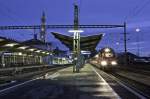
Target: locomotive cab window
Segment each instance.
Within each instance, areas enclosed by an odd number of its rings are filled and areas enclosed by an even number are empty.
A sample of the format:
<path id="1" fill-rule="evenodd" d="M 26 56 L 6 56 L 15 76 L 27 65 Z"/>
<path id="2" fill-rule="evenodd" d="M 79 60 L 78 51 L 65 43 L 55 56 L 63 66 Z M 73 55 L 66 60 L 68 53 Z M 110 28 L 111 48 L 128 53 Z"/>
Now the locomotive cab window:
<path id="1" fill-rule="evenodd" d="M 113 57 L 113 54 L 111 53 L 105 53 L 105 57 Z"/>

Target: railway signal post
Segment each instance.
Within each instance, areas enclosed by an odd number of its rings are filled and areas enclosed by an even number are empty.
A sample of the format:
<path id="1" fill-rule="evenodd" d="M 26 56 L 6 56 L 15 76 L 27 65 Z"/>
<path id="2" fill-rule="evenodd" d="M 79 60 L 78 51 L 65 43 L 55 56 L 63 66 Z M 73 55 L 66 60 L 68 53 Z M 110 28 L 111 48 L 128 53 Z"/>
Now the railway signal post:
<path id="1" fill-rule="evenodd" d="M 84 31 L 80 30 L 71 30 L 68 32 L 73 32 L 74 33 L 73 42 L 73 57 L 74 61 L 73 72 L 79 72 L 79 69 L 81 64 L 79 64 L 80 62 L 78 61 L 82 61 L 78 59 L 80 59 L 80 53 L 81 55 L 80 50 L 80 33 Z"/>

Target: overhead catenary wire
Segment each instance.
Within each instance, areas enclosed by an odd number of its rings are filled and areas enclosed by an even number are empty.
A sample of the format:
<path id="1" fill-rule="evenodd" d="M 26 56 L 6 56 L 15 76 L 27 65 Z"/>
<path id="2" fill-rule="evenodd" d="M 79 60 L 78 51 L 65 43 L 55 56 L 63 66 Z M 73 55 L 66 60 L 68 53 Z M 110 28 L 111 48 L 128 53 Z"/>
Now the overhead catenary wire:
<path id="1" fill-rule="evenodd" d="M 142 1 L 138 3 L 139 4 L 135 6 L 133 10 L 131 10 L 128 16 L 126 16 L 124 20 L 127 22 L 129 22 L 134 18 L 138 18 L 136 17 L 140 15 L 138 14 L 141 14 L 146 7 L 150 4 L 150 0 L 142 0 Z M 138 38 L 142 36 L 143 35 L 139 36 L 140 35 L 138 32 L 137 37 L 138 41 L 137 39 L 136 42 L 140 42 L 139 41 L 140 38 Z M 137 50 L 138 56 L 139 54 L 139 48 L 140 50 L 139 46 L 141 45 L 137 44 L 137 48 L 138 46 Z M 138 25 L 138 27 L 139 27 L 139 26 Z"/>
<path id="2" fill-rule="evenodd" d="M 139 6 L 143 1 L 142 2 L 138 2 L 135 6 L 130 9 L 129 8 L 128 16 L 127 14 L 124 18 L 124 21 L 126 21 L 131 17 L 134 12 Z"/>
<path id="3" fill-rule="evenodd" d="M 134 14 L 133 17 L 140 14 L 145 7 L 149 4 L 150 4 L 150 0 L 149 0 L 143 4 Z"/>
<path id="4" fill-rule="evenodd" d="M 128 22 L 129 21 L 136 16 L 140 14 L 145 7 L 150 3 L 150 0 L 144 0 L 146 1 L 143 0 L 140 2 L 134 7 L 130 10 L 128 15 L 124 17 L 124 21 Z"/>

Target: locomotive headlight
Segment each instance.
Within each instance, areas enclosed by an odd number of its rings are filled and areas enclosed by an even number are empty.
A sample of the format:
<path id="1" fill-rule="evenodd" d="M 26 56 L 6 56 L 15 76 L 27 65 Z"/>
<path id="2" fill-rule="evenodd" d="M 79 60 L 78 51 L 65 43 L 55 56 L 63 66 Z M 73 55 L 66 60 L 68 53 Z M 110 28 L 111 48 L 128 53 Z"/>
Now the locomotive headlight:
<path id="1" fill-rule="evenodd" d="M 110 52 L 110 49 L 109 48 L 105 48 L 104 51 L 106 52 Z"/>
<path id="2" fill-rule="evenodd" d="M 112 61 L 111 64 L 113 65 L 117 65 L 117 62 L 116 61 Z"/>
<path id="3" fill-rule="evenodd" d="M 107 64 L 107 61 L 101 61 L 101 65 L 104 66 L 108 65 Z"/>

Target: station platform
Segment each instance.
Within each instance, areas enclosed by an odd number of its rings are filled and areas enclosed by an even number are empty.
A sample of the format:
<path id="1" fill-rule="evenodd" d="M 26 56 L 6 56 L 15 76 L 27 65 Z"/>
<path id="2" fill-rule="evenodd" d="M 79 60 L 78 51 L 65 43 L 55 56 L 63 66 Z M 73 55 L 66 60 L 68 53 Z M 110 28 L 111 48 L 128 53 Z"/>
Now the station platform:
<path id="1" fill-rule="evenodd" d="M 100 99 L 98 98 L 107 99 L 118 99 L 120 98 L 116 93 L 108 84 L 96 71 L 90 64 L 86 64 L 81 70 L 80 73 L 73 73 L 73 71 L 72 67 L 69 67 L 59 71 L 54 74 L 49 76 L 47 74 L 47 79 L 51 79 L 57 81 L 59 81 L 59 84 L 72 88 L 72 92 L 69 92 L 71 93 L 66 95 L 72 95 L 74 92 L 76 98 L 75 99 Z M 71 98 L 74 99 L 73 97 Z"/>

